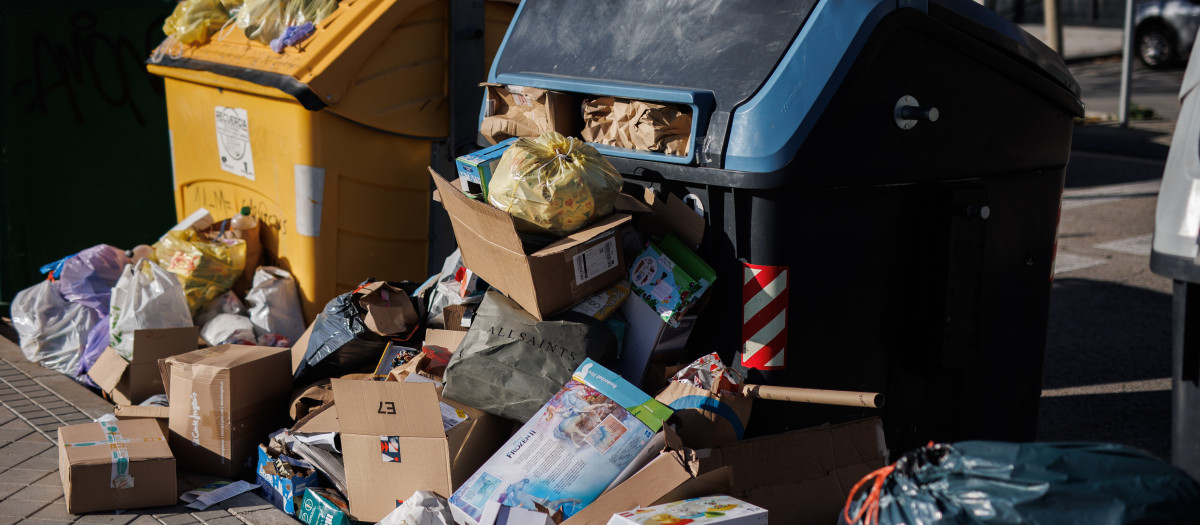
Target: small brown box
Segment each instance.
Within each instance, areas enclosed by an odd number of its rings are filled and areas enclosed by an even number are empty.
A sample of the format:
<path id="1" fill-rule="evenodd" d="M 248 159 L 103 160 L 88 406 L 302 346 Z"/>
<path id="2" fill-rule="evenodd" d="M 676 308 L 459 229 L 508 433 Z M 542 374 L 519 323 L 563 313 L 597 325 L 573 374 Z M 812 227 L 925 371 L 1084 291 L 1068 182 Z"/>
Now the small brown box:
<path id="1" fill-rule="evenodd" d="M 176 461 L 158 425 L 151 419 L 93 423 L 59 427 L 57 436 L 60 474 L 67 511 L 73 515 L 87 512 L 173 505 L 177 501 L 176 482 Z"/>

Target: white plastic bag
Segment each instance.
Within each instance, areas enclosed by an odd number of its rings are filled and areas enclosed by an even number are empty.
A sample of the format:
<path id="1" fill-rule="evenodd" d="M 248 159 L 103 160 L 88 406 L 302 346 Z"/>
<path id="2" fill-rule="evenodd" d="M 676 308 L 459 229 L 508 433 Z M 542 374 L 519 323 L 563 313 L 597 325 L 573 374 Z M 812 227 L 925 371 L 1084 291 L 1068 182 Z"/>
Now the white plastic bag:
<path id="1" fill-rule="evenodd" d="M 189 327 L 194 325 L 183 288 L 175 274 L 167 271 L 148 259 L 143 259 L 135 264 L 127 265 L 112 292 L 110 314 L 110 345 L 126 360 L 132 359 L 134 331 L 139 329 Z"/>
<path id="2" fill-rule="evenodd" d="M 215 316 L 201 328 L 200 335 L 211 347 L 223 344 L 239 344 L 252 345 L 256 344 L 253 327 L 249 318 L 241 315 L 226 313 L 220 313 Z"/>
<path id="3" fill-rule="evenodd" d="M 258 267 L 254 275 L 251 288 L 246 297 L 255 334 L 259 336 L 272 333 L 281 335 L 294 343 L 306 329 L 296 283 L 290 273 L 280 268 L 268 266 Z"/>
<path id="4" fill-rule="evenodd" d="M 43 366 L 65 374 L 74 375 L 83 349 L 86 345 L 88 334 L 100 317 L 97 312 L 80 303 L 71 303 L 61 296 L 57 283 L 46 280 L 18 293 L 11 304 L 12 321 L 19 335 L 20 345 L 26 358 Z"/>
<path id="5" fill-rule="evenodd" d="M 455 525 L 454 521 L 446 500 L 429 491 L 418 490 L 381 520 L 377 525 Z"/>

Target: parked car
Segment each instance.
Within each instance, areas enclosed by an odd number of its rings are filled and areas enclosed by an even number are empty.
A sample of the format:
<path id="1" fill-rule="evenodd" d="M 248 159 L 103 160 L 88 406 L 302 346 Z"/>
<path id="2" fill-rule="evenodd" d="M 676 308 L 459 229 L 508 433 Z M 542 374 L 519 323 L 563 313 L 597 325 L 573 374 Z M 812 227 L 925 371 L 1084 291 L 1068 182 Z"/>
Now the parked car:
<path id="1" fill-rule="evenodd" d="M 1134 16 L 1136 50 L 1141 61 L 1148 67 L 1159 68 L 1175 65 L 1190 55 L 1200 23 L 1200 0 L 1150 0 L 1137 3 Z"/>

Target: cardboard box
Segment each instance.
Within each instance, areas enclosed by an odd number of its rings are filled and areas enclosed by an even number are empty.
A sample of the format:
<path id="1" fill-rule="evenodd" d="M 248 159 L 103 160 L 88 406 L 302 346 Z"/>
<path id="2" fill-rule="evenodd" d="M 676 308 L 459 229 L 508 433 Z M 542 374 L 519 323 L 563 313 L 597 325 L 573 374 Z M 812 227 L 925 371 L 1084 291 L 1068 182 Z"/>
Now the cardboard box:
<path id="1" fill-rule="evenodd" d="M 293 344 L 290 350 L 291 360 L 291 369 L 293 376 L 303 360 L 307 350 L 309 341 L 315 325 L 310 324 L 305 331 Z"/>
<path id="2" fill-rule="evenodd" d="M 611 483 L 616 480 L 643 450 L 653 445 L 653 440 L 671 410 L 589 358 L 574 371 L 571 379 L 448 499 L 456 521 L 470 525 L 481 523 L 484 508 L 491 501 L 533 509 L 539 504 L 552 513 L 560 512 L 570 517 L 598 498 Z"/>
<path id="3" fill-rule="evenodd" d="M 456 165 L 460 184 L 463 192 L 469 195 L 478 194 L 486 201 L 488 184 L 491 179 L 494 170 L 504 153 L 512 143 L 516 141 L 516 136 L 489 147 L 457 158 Z"/>
<path id="4" fill-rule="evenodd" d="M 258 465 L 256 471 L 256 482 L 262 489 L 265 499 L 281 510 L 294 516 L 297 511 L 297 501 L 302 501 L 306 488 L 318 486 L 318 479 L 317 470 L 297 466 L 295 476 L 283 476 L 279 474 L 274 464 L 274 459 L 266 447 L 260 444 L 258 448 Z"/>
<path id="5" fill-rule="evenodd" d="M 498 208 L 470 199 L 434 171 L 429 169 L 449 217 L 465 264 L 487 282 L 511 298 L 532 315 L 541 321 L 607 288 L 626 276 L 619 227 L 631 220 L 629 215 L 615 213 L 542 249 L 527 253 L 511 216 Z"/>
<path id="6" fill-rule="evenodd" d="M 182 469 L 234 478 L 255 465 L 257 443 L 280 426 L 287 414 L 291 382 L 289 371 L 289 349 L 282 348 L 234 345 L 223 345 L 170 357 L 162 361 L 169 374 L 169 441 Z"/>
<path id="7" fill-rule="evenodd" d="M 301 509 L 298 515 L 299 520 L 307 525 L 350 525 L 350 520 L 348 514 L 348 502 L 335 492 L 329 489 L 310 487 L 305 491 Z"/>
<path id="8" fill-rule="evenodd" d="M 167 393 L 158 370 L 157 360 L 196 350 L 200 330 L 196 327 L 177 328 L 135 330 L 134 335 L 132 361 L 126 361 L 111 347 L 107 348 L 97 359 L 88 373 L 90 378 L 119 405 L 136 405 L 152 395 Z"/>
<path id="9" fill-rule="evenodd" d="M 631 291 L 656 310 L 662 319 L 673 326 L 677 326 L 681 318 L 703 295 L 716 279 L 715 271 L 673 235 L 668 235 L 649 243 L 645 251 L 635 259 L 630 268 Z"/>
<path id="10" fill-rule="evenodd" d="M 566 136 L 577 136 L 583 125 L 580 102 L 580 97 L 564 93 L 520 86 L 484 83 L 485 93 L 484 118 L 480 124 L 480 134 L 494 145 L 511 137 L 535 137 L 547 131 L 556 131 Z"/>
<path id="11" fill-rule="evenodd" d="M 768 521 L 768 511 L 762 508 L 726 495 L 713 495 L 668 503 L 617 513 L 609 520 L 608 525 L 658 525 L 664 523 L 678 523 L 722 525 L 766 525 Z"/>
<path id="12" fill-rule="evenodd" d="M 149 419 L 83 424 L 60 427 L 57 434 L 59 467 L 67 512 L 73 514 L 98 511 L 174 505 L 178 496 L 176 489 L 176 462 L 158 425 Z"/>
<path id="13" fill-rule="evenodd" d="M 643 382 L 646 368 L 653 355 L 673 351 L 684 349 L 697 319 L 697 315 L 691 313 L 680 316 L 675 327 L 666 323 L 654 309 L 638 297 L 632 297 L 621 306 L 621 312 L 627 323 L 624 337 L 622 341 L 622 352 L 616 370 L 627 380 L 640 386 Z"/>
<path id="14" fill-rule="evenodd" d="M 835 523 L 851 487 L 866 474 L 887 464 L 887 454 L 881 422 L 878 417 L 761 437 L 711 449 L 696 450 L 684 449 L 667 450 L 625 481 L 603 494 L 596 501 L 562 524 L 579 525 L 605 522 L 612 514 L 630 509 L 718 493 L 728 494 L 769 510 L 770 524 L 789 525 L 799 523 Z"/>
<path id="15" fill-rule="evenodd" d="M 351 519 L 376 523 L 417 490 L 433 491 L 444 497 L 452 492 L 448 441 L 444 430 L 434 385 L 429 383 L 332 380 L 342 443 Z"/>
<path id="16" fill-rule="evenodd" d="M 114 408 L 114 414 L 117 419 L 123 421 L 127 420 L 146 419 L 154 420 L 159 426 L 164 436 L 169 435 L 169 407 L 159 406 L 117 405 Z"/>

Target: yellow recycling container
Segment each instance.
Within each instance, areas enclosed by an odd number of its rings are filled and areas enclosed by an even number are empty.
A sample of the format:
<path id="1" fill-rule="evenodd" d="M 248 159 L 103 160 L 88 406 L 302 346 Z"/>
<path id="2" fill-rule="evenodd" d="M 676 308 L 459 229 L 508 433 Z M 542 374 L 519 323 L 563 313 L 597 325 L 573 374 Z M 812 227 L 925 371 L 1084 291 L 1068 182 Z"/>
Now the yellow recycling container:
<path id="1" fill-rule="evenodd" d="M 448 135 L 447 44 L 448 0 L 343 0 L 308 39 L 278 55 L 232 26 L 201 46 L 162 45 L 147 70 L 165 79 L 177 216 L 181 219 L 203 207 L 219 218 L 230 217 L 247 205 L 262 225 L 263 246 L 269 260 L 291 271 L 298 283 L 306 318 L 310 322 L 330 298 L 352 289 L 364 278 L 423 281 L 427 276 L 430 199 L 426 167 L 430 161 L 432 143 Z M 510 5 L 485 2 L 485 55 L 493 56 L 515 8 Z"/>

